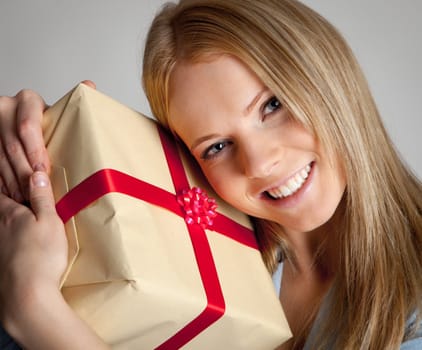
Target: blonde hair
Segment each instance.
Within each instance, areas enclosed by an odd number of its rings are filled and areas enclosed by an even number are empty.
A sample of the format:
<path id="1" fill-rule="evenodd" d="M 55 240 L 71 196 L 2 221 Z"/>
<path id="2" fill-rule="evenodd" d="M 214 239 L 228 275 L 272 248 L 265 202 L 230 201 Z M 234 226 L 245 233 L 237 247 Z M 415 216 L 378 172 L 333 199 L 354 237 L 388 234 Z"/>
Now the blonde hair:
<path id="1" fill-rule="evenodd" d="M 338 228 L 340 259 L 339 268 L 331 294 L 329 316 L 320 330 L 320 337 L 312 349 L 323 349 L 332 334 L 336 334 L 334 349 L 396 349 L 409 334 L 404 334 L 406 321 L 416 309 L 421 315 L 422 283 L 422 187 L 420 182 L 402 163 L 385 130 L 363 74 L 351 50 L 336 29 L 317 13 L 296 0 L 183 0 L 177 5 L 168 3 L 154 19 L 146 43 L 143 64 L 143 84 L 154 115 L 163 125 L 168 126 L 168 88 L 172 70 L 179 61 L 201 61 L 214 54 L 227 54 L 238 58 L 253 70 L 291 112 L 292 116 L 314 133 L 333 159 L 339 157 L 347 177 L 347 188 L 343 199 L 345 208 L 342 225 Z M 284 256 L 289 256 L 288 243 L 284 240 L 282 227 L 255 218 L 257 233 L 264 260 L 271 272 L 277 261 L 277 250 L 282 247 Z"/>

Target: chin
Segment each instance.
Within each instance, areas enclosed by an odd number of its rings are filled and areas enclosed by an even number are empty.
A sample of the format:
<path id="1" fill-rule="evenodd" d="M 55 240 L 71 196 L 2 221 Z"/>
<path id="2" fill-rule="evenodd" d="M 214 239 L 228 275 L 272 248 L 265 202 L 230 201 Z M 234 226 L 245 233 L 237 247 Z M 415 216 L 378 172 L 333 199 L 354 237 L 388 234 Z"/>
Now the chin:
<path id="1" fill-rule="evenodd" d="M 336 211 L 337 210 L 331 211 L 323 212 L 319 211 L 318 213 L 314 213 L 310 216 L 306 214 L 300 217 L 295 219 L 285 220 L 278 220 L 277 222 L 287 230 L 297 232 L 302 232 L 304 233 L 314 231 L 322 227 L 331 221 Z"/>

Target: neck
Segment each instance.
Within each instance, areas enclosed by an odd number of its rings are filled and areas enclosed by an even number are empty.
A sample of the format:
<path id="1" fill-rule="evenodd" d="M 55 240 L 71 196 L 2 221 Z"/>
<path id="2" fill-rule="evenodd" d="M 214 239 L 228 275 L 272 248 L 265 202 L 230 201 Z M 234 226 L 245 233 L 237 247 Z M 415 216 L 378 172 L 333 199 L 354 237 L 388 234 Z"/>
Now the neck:
<path id="1" fill-rule="evenodd" d="M 288 262 L 294 272 L 301 275 L 311 274 L 320 276 L 324 280 L 333 278 L 336 273 L 339 259 L 339 236 L 342 225 L 344 210 L 344 205 L 341 203 L 330 220 L 323 225 L 312 231 L 308 232 L 286 232 L 292 255 Z"/>

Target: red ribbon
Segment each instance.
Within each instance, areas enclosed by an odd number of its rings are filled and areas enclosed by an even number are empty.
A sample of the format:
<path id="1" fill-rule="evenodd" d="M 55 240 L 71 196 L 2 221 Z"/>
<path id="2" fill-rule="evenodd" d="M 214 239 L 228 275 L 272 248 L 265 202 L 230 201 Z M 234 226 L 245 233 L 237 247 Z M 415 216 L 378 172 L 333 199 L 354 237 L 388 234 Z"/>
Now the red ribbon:
<path id="1" fill-rule="evenodd" d="M 66 222 L 84 208 L 107 193 L 115 192 L 122 193 L 164 208 L 184 218 L 185 214 L 179 203 L 175 194 L 119 171 L 112 169 L 102 169 L 85 179 L 66 194 L 56 205 L 57 211 L 62 220 Z M 204 310 L 194 319 L 154 350 L 171 350 L 180 348 L 224 315 L 225 311 L 225 302 L 211 250 L 204 228 L 194 223 L 187 226 L 207 300 L 207 304 Z M 189 183 L 184 170 L 183 165 L 172 137 L 158 127 L 160 137 L 176 193 L 180 193 L 189 188 Z M 258 249 L 256 240 L 253 231 L 241 225 L 220 213 L 213 220 L 211 229 L 252 248 Z"/>

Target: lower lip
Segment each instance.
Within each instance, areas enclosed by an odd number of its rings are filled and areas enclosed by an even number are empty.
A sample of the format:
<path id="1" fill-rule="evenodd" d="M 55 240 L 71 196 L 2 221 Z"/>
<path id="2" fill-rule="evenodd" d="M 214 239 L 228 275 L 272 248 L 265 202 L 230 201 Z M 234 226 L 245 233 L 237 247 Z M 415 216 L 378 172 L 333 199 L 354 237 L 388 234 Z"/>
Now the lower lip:
<path id="1" fill-rule="evenodd" d="M 276 199 L 272 199 L 264 195 L 266 201 L 273 205 L 275 205 L 280 208 L 291 208 L 297 206 L 302 199 L 304 195 L 308 192 L 311 186 L 315 171 L 315 163 L 311 163 L 311 169 L 306 180 L 300 189 L 299 189 L 293 194 L 289 196 Z"/>

